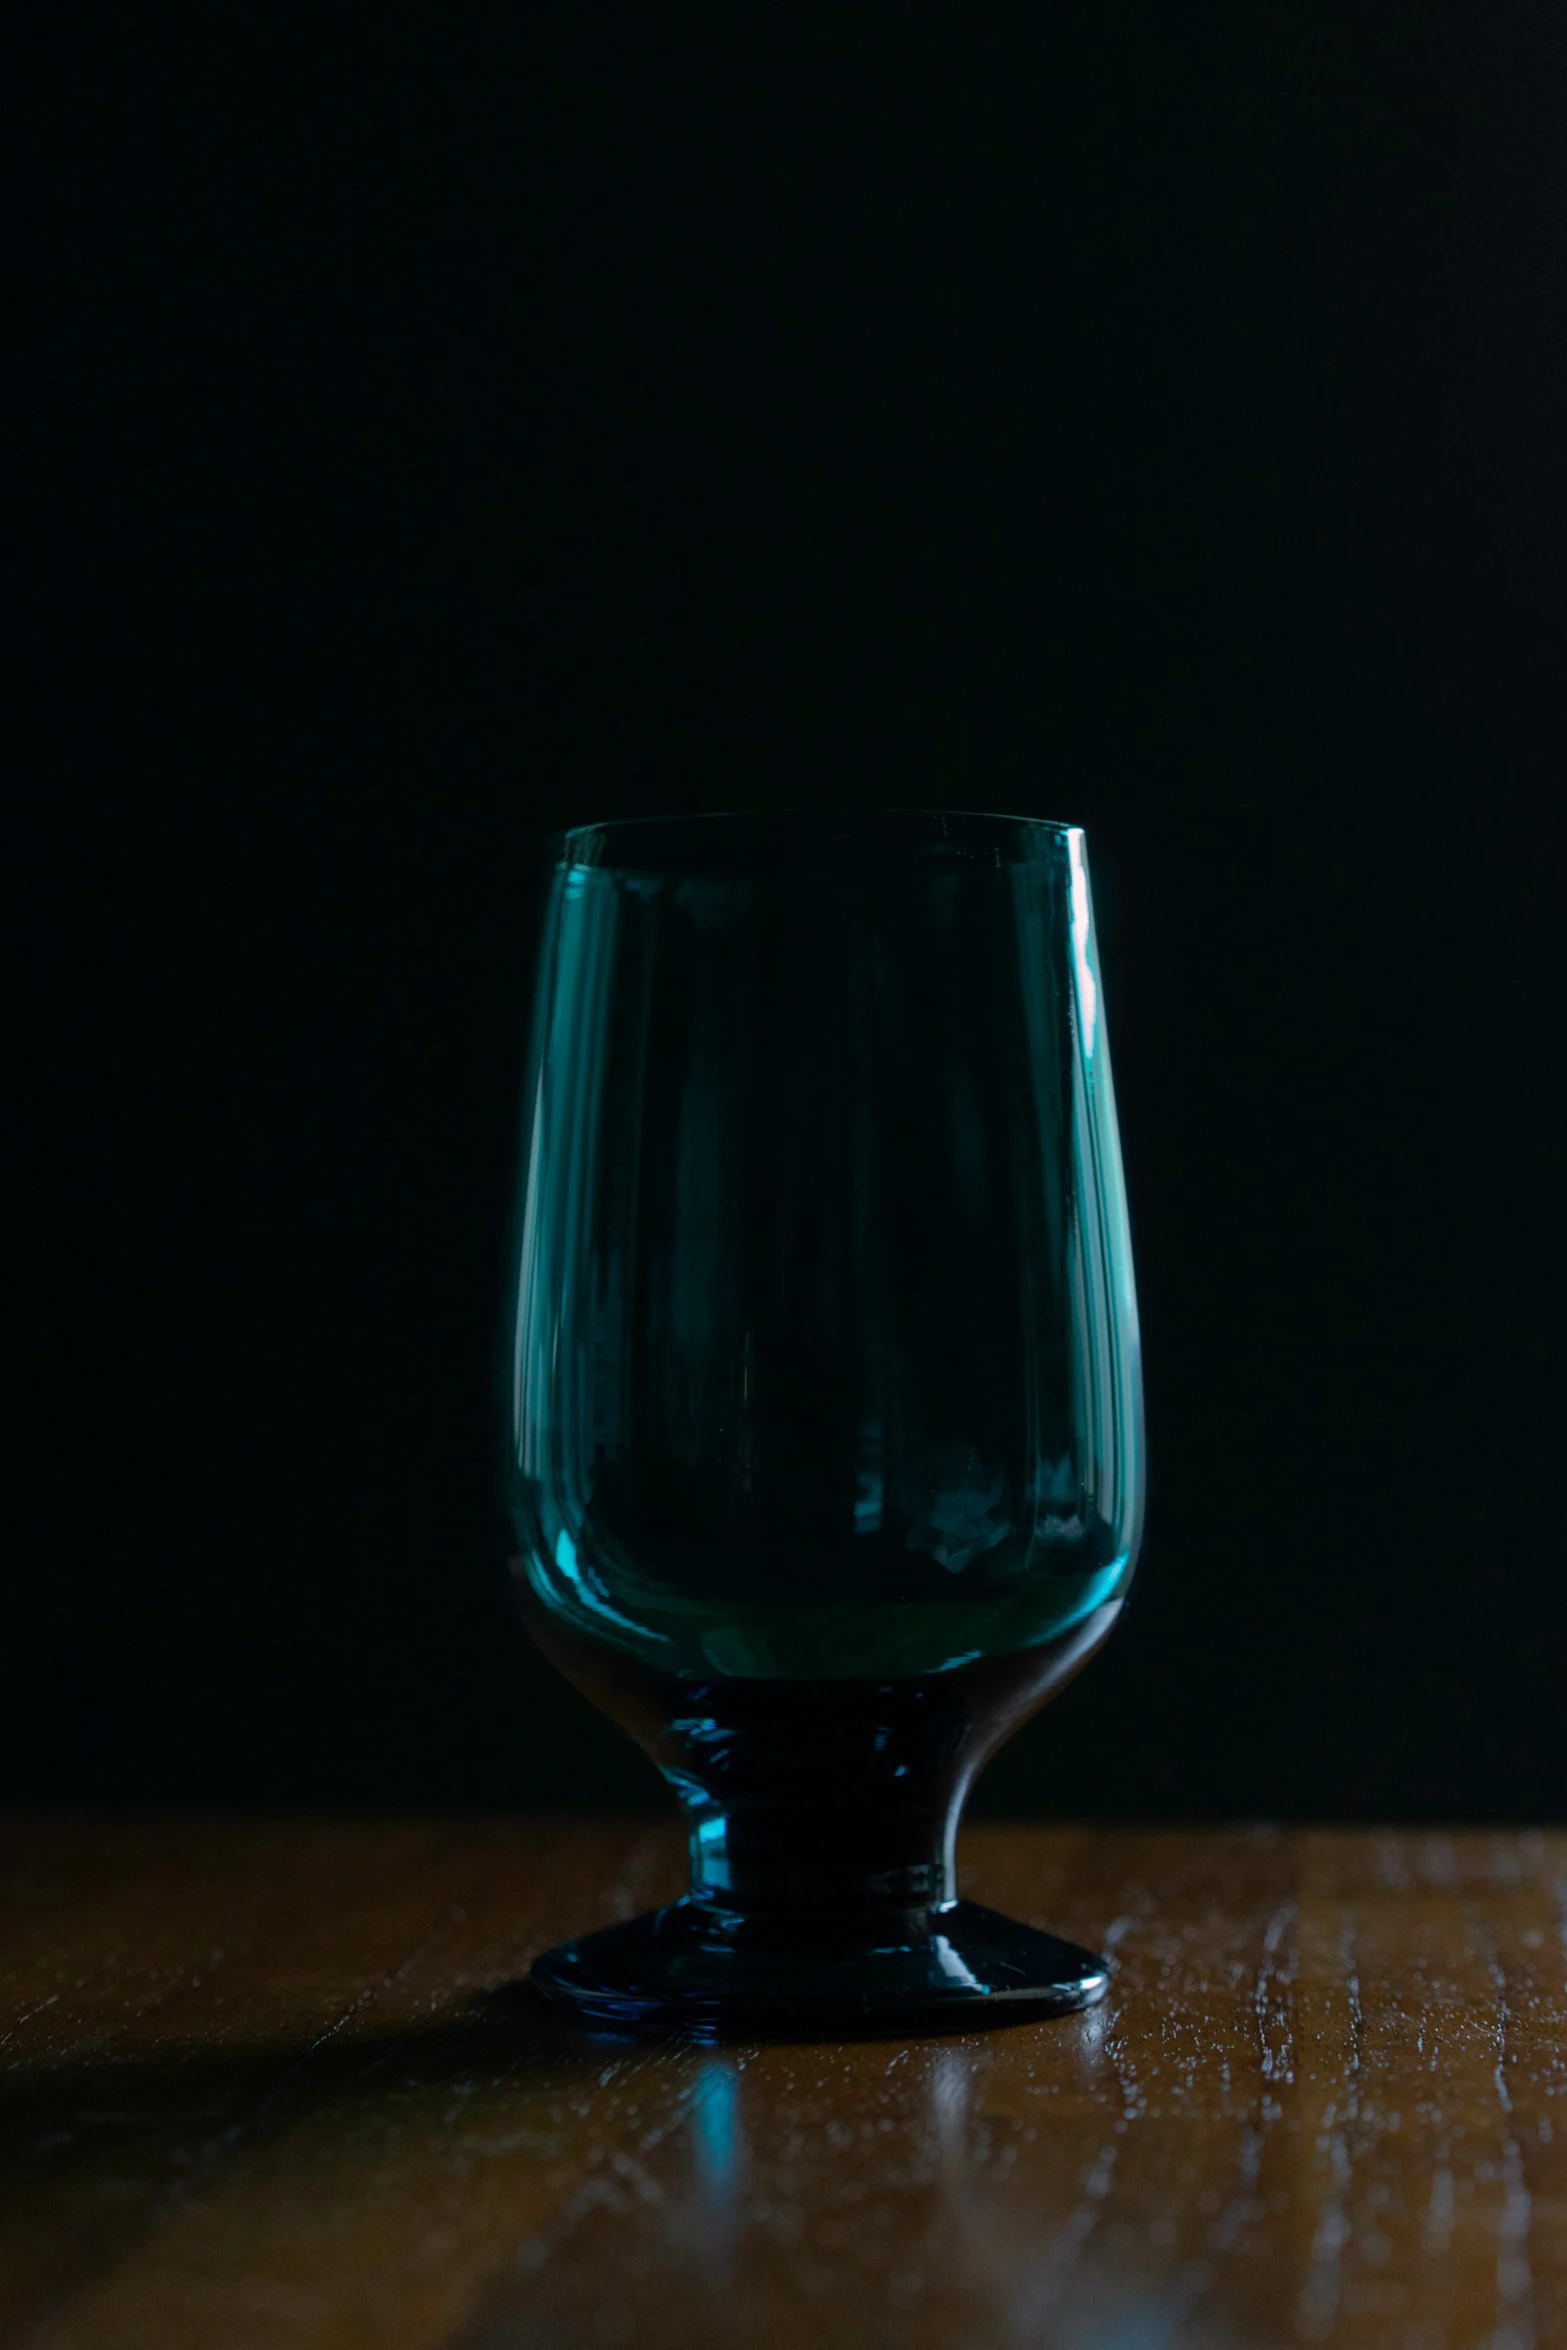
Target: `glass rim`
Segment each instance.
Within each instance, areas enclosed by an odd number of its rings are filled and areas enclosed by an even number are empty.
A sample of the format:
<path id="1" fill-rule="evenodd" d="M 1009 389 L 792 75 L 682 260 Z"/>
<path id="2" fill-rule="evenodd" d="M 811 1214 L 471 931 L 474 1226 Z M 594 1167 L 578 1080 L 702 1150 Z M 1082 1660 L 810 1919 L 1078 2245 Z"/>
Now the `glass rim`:
<path id="1" fill-rule="evenodd" d="M 1030 862 L 1044 850 L 1084 834 L 1081 825 L 1064 820 L 999 812 L 908 808 L 852 808 L 835 810 L 705 811 L 611 818 L 557 830 L 544 843 L 547 860 L 560 868 L 583 867 L 625 872 L 715 872 L 725 842 L 748 845 L 751 855 L 739 859 L 740 868 L 764 858 L 769 866 L 809 861 L 862 844 L 881 832 L 889 848 L 933 848 L 999 865 Z M 676 842 L 690 843 L 683 855 Z"/>

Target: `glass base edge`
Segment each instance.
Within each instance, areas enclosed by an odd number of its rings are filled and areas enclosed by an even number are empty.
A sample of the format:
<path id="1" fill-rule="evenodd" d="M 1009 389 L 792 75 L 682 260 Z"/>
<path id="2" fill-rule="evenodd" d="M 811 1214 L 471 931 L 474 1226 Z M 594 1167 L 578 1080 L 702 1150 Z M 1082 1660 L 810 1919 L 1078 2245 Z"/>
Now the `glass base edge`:
<path id="1" fill-rule="evenodd" d="M 714 1932 L 689 1900 L 574 1940 L 540 1955 L 527 1978 L 531 1991 L 595 2029 L 647 2034 L 684 2033 L 703 2037 L 910 2036 L 1038 2020 L 1083 2010 L 1106 1996 L 1111 1968 L 1102 1956 L 966 1901 L 934 1914 L 906 1939 L 849 1950 Z"/>

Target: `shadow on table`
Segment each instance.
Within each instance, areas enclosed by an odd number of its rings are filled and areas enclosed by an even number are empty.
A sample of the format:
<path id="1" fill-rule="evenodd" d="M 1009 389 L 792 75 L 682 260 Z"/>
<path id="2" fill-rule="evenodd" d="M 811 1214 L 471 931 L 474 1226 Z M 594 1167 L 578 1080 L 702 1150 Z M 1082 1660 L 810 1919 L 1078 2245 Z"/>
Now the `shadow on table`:
<path id="1" fill-rule="evenodd" d="M 518 1985 L 475 1995 L 463 2012 L 384 2034 L 355 2032 L 352 2018 L 307 2042 L 226 2045 L 168 2043 L 132 2053 L 82 2060 L 69 2052 L 0 2070 L 0 2166 L 20 2148 L 36 2155 L 39 2134 L 61 2148 L 83 2129 L 140 2125 L 183 2131 L 195 2139 L 229 2141 L 285 2103 L 311 2103 L 354 2095 L 380 2099 L 394 2080 L 399 2087 L 457 2085 L 477 2071 L 509 2073 L 568 2087 L 638 2045 L 622 2035 L 585 2031 Z"/>

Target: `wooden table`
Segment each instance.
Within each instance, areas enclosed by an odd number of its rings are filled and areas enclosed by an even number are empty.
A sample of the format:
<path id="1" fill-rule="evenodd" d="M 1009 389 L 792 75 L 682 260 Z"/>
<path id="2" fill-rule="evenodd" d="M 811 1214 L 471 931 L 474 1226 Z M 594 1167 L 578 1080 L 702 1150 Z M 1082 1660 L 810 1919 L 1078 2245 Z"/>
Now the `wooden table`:
<path id="1" fill-rule="evenodd" d="M 1399 2350 L 1567 2346 L 1567 1834 L 981 1827 L 968 1834 L 966 1890 L 1115 1954 L 1113 1997 L 1090 2015 L 945 2040 L 715 2048 L 589 2040 L 499 1991 L 545 1942 L 664 1897 L 679 1881 L 676 1839 L 664 1824 L 425 1822 L 15 1822 L 2 1828 L 6 2197 L 0 2227 L 0 2344 L 39 2350 L 588 2350 L 655 2345 L 966 2346 L 1373 2344 Z"/>

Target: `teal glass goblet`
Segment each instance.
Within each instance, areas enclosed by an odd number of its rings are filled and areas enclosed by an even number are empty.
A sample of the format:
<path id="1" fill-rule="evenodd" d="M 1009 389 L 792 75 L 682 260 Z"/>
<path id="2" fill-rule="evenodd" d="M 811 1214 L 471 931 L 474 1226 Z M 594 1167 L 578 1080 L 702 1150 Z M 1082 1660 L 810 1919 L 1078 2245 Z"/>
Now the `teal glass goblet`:
<path id="1" fill-rule="evenodd" d="M 911 813 L 673 818 L 586 826 L 559 839 L 541 954 L 508 1306 L 505 1465 L 516 1590 L 532 1633 L 569 1678 L 645 1746 L 672 1787 L 690 1829 L 691 1891 L 672 1906 L 552 1950 L 531 1971 L 535 1988 L 600 2026 L 901 2029 L 1074 2009 L 1103 1994 L 1102 1959 L 957 1898 L 953 1838 L 969 1784 L 989 1753 L 1087 1659 L 1115 1622 L 1139 1548 L 1144 1478 L 1138 1335 L 1125 1202 L 1083 832 L 1068 825 L 998 816 Z"/>

